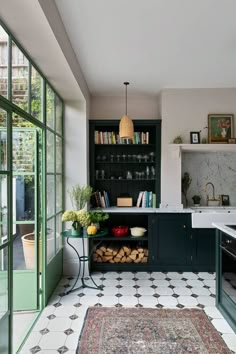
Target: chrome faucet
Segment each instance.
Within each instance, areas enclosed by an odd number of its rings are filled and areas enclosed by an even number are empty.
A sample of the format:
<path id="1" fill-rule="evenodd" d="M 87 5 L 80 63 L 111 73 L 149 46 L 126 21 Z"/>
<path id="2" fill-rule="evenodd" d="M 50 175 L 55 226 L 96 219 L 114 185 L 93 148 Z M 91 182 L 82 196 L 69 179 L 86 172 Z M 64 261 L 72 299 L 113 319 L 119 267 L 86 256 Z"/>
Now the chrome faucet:
<path id="1" fill-rule="evenodd" d="M 205 187 L 206 189 L 208 185 L 211 185 L 212 187 L 213 192 L 213 196 L 212 200 L 216 200 L 215 197 L 215 188 L 213 184 L 214 183 L 208 182 Z M 207 200 L 209 200 L 209 195 L 207 195 Z"/>

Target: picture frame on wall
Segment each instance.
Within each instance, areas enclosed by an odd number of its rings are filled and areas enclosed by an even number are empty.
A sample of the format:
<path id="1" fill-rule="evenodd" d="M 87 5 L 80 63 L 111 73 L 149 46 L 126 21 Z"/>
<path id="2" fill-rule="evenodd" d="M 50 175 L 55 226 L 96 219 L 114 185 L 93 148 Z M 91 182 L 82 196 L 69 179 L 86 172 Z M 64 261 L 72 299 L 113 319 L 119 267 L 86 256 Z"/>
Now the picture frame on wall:
<path id="1" fill-rule="evenodd" d="M 190 132 L 190 140 L 191 144 L 200 144 L 200 132 Z"/>
<path id="2" fill-rule="evenodd" d="M 234 138 L 234 115 L 232 114 L 208 114 L 208 137 L 209 143 L 228 143 L 228 139 Z"/>

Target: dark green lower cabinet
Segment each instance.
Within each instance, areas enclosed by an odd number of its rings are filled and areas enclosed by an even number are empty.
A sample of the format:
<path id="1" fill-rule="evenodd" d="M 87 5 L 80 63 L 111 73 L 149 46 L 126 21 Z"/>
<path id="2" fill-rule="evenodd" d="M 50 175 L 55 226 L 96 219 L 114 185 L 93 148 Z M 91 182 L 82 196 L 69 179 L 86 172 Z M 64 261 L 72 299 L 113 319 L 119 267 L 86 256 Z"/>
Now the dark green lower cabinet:
<path id="1" fill-rule="evenodd" d="M 192 256 L 192 265 L 193 271 L 204 271 L 215 272 L 215 244 L 216 243 L 215 238 L 215 229 L 192 229 L 193 249 Z"/>
<path id="2" fill-rule="evenodd" d="M 191 262 L 191 243 L 190 241 L 191 219 L 189 214 L 177 214 L 170 213 L 166 214 L 158 214 L 156 217 L 156 234 L 153 240 L 153 245 L 155 252 L 153 259 L 154 266 L 156 269 L 165 271 L 171 270 L 175 271 L 190 270 Z"/>
<path id="3" fill-rule="evenodd" d="M 129 237 L 123 238 L 112 237 L 111 233 L 103 238 L 99 239 L 90 240 L 90 251 L 92 254 L 97 242 L 103 242 L 106 244 L 114 243 L 118 246 L 125 243 L 130 246 L 135 247 L 135 244 L 148 249 L 148 259 L 147 263 L 123 263 L 119 264 L 105 263 L 98 263 L 91 260 L 90 266 L 91 270 L 118 271 L 116 270 L 134 271 L 215 271 L 215 229 L 192 229 L 191 224 L 191 214 L 185 213 L 141 213 L 137 214 L 131 213 L 125 213 L 123 214 L 110 214 L 109 224 L 107 226 L 109 230 L 115 225 L 144 226 L 148 231 L 144 238 L 134 239 Z"/>

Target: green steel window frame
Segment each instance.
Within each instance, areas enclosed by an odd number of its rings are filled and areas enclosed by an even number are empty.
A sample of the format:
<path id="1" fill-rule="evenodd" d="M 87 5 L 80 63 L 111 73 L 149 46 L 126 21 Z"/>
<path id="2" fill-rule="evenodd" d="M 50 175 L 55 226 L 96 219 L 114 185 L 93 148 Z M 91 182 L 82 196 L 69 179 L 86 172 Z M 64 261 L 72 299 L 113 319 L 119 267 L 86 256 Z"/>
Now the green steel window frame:
<path id="1" fill-rule="evenodd" d="M 64 137 L 64 102 L 58 93 L 46 78 L 36 63 L 31 58 L 26 51 L 8 29 L 4 23 L 0 18 L 0 25 L 4 29 L 8 36 L 8 63 L 7 98 L 0 95 L 0 105 L 2 109 L 5 109 L 8 115 L 7 126 L 7 147 L 8 151 L 12 152 L 12 122 L 13 114 L 15 113 L 36 126 L 42 129 L 42 190 L 46 191 L 47 168 L 46 164 L 47 158 L 46 154 L 47 138 L 46 139 L 47 130 L 50 130 L 54 135 L 54 171 L 55 189 L 54 208 L 55 214 L 49 218 L 54 217 L 54 229 L 56 232 L 56 224 L 57 216 L 63 213 L 65 196 L 64 187 L 65 183 L 64 170 L 64 146 L 65 142 Z M 12 41 L 19 48 L 28 61 L 29 65 L 28 76 L 28 111 L 23 110 L 12 102 Z M 32 65 L 41 76 L 43 84 L 42 95 L 42 120 L 37 119 L 31 115 L 31 79 Z M 7 231 L 9 235 L 12 235 L 13 224 L 12 223 L 13 218 L 12 211 L 12 157 L 10 152 L 7 158 L 7 165 L 9 170 L 0 171 L 0 175 L 7 175 L 7 185 L 8 216 L 7 214 L 8 226 Z M 46 125 L 46 84 L 50 86 L 54 93 L 54 120 L 53 129 L 52 129 Z M 8 256 L 8 264 L 9 276 L 8 283 L 11 290 L 13 287 L 13 257 L 12 236 L 0 248 L 1 249 L 7 247 L 9 251 Z M 62 179 L 62 209 L 56 212 L 56 175 L 60 175 Z M 62 147 L 62 164 L 61 173 L 57 173 L 56 166 L 56 136 L 61 137 Z M 56 96 L 60 101 L 62 106 L 61 127 L 62 127 L 60 135 L 56 130 Z M 46 236 L 47 219 L 46 212 L 46 200 L 45 193 L 42 193 L 41 207 L 43 231 Z M 12 319 L 13 297 L 10 291 L 9 293 L 8 300 L 8 307 L 10 314 L 10 329 L 12 334 Z M 42 246 L 45 251 L 43 254 L 43 274 L 45 274 L 45 266 L 48 262 L 45 258 L 47 254 L 47 246 L 44 238 L 42 241 Z M 43 294 L 42 303 L 44 308 L 45 305 L 44 292 Z M 12 344 L 10 339 L 9 348 L 12 353 Z M 56 247 L 56 237 L 54 237 L 54 247 Z M 45 277 L 43 277 L 43 288 L 45 285 Z"/>

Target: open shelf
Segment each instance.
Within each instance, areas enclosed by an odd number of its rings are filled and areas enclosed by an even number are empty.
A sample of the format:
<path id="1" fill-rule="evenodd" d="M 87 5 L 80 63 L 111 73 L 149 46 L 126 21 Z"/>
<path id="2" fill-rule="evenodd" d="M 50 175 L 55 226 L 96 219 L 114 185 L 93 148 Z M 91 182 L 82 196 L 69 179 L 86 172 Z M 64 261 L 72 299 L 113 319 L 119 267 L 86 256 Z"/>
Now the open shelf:
<path id="1" fill-rule="evenodd" d="M 179 149 L 180 151 L 189 152 L 236 152 L 236 144 L 170 144 L 170 147 L 173 149 Z"/>

